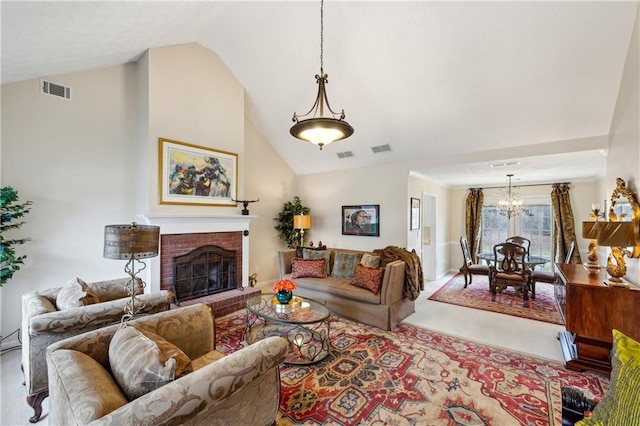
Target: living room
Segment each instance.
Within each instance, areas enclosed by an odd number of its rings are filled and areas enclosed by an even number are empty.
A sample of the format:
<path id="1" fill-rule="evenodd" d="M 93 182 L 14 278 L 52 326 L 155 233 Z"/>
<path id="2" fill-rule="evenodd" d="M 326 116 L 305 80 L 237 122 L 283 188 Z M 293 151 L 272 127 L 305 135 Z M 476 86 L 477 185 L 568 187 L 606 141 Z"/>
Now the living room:
<path id="1" fill-rule="evenodd" d="M 195 43 L 149 48 L 138 61 L 67 73 L 50 73 L 45 76 L 53 82 L 73 87 L 73 102 L 39 94 L 40 76 L 2 84 L 2 184 L 15 187 L 23 200 L 33 200 L 33 209 L 19 233 L 32 239 L 20 249 L 27 257 L 24 266 L 0 292 L 3 338 L 20 327 L 20 296 L 27 291 L 60 286 L 77 276 L 88 281 L 123 276 L 123 263 L 103 258 L 104 225 L 140 221 L 140 215 L 240 215 L 240 207 L 167 206 L 158 203 L 158 138 L 169 138 L 238 154 L 238 199 L 261 199 L 249 207 L 251 216 L 248 272 L 256 273 L 259 284 L 277 280 L 277 251 L 283 248 L 272 222 L 284 203 L 298 194 L 311 209 L 313 221 L 309 234 L 313 242 L 321 241 L 329 246 L 368 250 L 392 245 L 411 246 L 417 236 L 409 232 L 409 199 L 427 193 L 437 196 L 438 237 L 437 278 L 457 270 L 462 261 L 458 239 L 464 232 L 464 204 L 467 188 L 452 188 L 412 175 L 413 163 L 381 164 L 314 174 L 297 174 L 260 130 L 259 124 L 247 118 L 247 110 L 253 107 L 241 84 L 217 54 Z M 608 151 L 605 176 L 595 181 L 572 183 L 572 199 L 576 223 L 587 220 L 591 204 L 608 198 L 619 176 L 636 192 L 640 168 L 639 57 L 638 11 L 631 39 L 608 132 L 577 139 L 570 143 L 596 149 L 604 145 Z M 340 206 L 356 204 L 380 204 L 382 228 L 379 238 L 345 236 L 340 233 Z M 628 279 L 640 283 L 638 259 L 628 259 Z M 502 151 L 476 153 L 479 160 L 507 158 Z M 579 238 L 579 249 L 584 254 L 589 241 Z M 299 96 L 302 108 L 309 101 L 302 91 Z M 550 193 L 550 188 L 537 190 L 529 194 Z M 301 144 L 284 134 L 289 144 Z"/>

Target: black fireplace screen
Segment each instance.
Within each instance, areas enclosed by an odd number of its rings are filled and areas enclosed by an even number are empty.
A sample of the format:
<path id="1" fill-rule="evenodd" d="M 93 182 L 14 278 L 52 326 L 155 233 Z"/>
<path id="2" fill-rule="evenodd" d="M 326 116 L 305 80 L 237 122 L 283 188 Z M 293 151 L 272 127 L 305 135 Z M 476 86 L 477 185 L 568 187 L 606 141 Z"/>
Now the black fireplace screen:
<path id="1" fill-rule="evenodd" d="M 236 259 L 236 252 L 213 245 L 206 245 L 198 248 L 184 255 L 174 257 L 174 264 L 173 285 L 177 305 L 182 301 L 189 300 L 218 293 L 237 288 Z"/>

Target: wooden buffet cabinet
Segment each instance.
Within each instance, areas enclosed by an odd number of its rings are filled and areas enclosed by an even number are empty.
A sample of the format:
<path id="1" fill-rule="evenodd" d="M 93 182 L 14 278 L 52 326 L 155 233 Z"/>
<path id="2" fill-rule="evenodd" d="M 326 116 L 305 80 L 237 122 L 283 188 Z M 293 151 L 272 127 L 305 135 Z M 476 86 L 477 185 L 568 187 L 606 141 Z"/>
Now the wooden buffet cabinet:
<path id="1" fill-rule="evenodd" d="M 591 272 L 581 264 L 556 264 L 559 276 L 565 287 L 565 296 L 557 298 L 563 314 L 567 331 L 559 333 L 565 367 L 574 371 L 592 370 L 607 374 L 611 372 L 610 353 L 612 346 L 612 329 L 617 329 L 635 340 L 640 340 L 640 288 L 632 285 L 630 289 L 608 286 L 603 283 L 607 272 L 603 269 Z"/>

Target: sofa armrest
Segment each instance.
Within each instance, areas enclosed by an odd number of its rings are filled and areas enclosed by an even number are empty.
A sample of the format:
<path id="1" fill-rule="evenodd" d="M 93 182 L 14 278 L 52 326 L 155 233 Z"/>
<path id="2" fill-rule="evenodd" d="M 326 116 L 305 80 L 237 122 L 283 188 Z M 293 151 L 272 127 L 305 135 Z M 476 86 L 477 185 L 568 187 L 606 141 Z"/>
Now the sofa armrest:
<path id="1" fill-rule="evenodd" d="M 31 317 L 28 326 L 29 335 L 63 333 L 73 330 L 77 334 L 119 322 L 124 312 L 124 308 L 129 299 L 123 298 L 117 300 L 93 304 L 61 311 L 55 311 Z M 137 299 L 145 305 L 141 312 L 146 314 L 159 312 L 168 309 L 173 296 L 171 292 L 164 290 L 154 293 L 138 295 Z"/>
<path id="2" fill-rule="evenodd" d="M 266 374 L 279 375 L 279 365 L 284 362 L 290 346 L 285 338 L 272 336 L 246 347 L 136 399 L 100 419 L 100 424 L 165 424 L 171 421 L 185 423 L 191 418 L 202 415 L 210 411 L 215 410 L 215 406 Z M 255 399 L 256 409 L 260 409 L 259 394 L 247 396 Z"/>
<path id="3" fill-rule="evenodd" d="M 380 292 L 381 296 L 381 304 L 387 305 L 391 305 L 399 301 L 403 298 L 405 279 L 405 261 L 397 260 L 387 264 L 386 267 Z"/>
<path id="4" fill-rule="evenodd" d="M 286 274 L 291 274 L 292 270 L 292 260 L 296 255 L 296 249 L 291 249 L 289 250 L 278 251 L 279 267 L 280 279 L 283 279 Z"/>

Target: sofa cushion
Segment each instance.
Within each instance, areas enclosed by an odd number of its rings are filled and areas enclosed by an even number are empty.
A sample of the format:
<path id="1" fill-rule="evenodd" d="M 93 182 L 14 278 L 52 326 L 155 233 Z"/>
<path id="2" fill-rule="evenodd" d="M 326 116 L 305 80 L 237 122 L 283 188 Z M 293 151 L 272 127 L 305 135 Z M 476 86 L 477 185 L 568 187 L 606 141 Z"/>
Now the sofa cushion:
<path id="1" fill-rule="evenodd" d="M 369 253 L 364 253 L 360 261 L 360 264 L 364 266 L 372 268 L 376 268 L 380 266 L 380 257 Z"/>
<path id="2" fill-rule="evenodd" d="M 326 245 L 320 245 L 316 247 L 309 247 L 297 246 L 295 250 L 296 250 L 296 252 L 295 257 L 302 258 L 304 257 L 303 250 L 306 249 L 316 251 L 322 250 L 326 250 Z"/>
<path id="3" fill-rule="evenodd" d="M 127 397 L 132 400 L 158 388 L 192 371 L 191 361 L 181 349 L 159 336 L 149 331 L 130 326 L 126 326 L 117 330 L 112 339 L 109 346 L 109 362 L 115 379 Z"/>
<path id="4" fill-rule="evenodd" d="M 359 263 L 363 253 L 353 253 L 337 252 L 335 255 L 334 264 L 331 271 L 331 276 L 337 278 L 351 279 L 355 276 L 356 265 Z"/>
<path id="5" fill-rule="evenodd" d="M 305 248 L 303 251 L 303 258 L 306 259 L 322 259 L 320 258 L 326 259 L 326 273 L 328 277 L 331 273 L 331 250 L 310 250 Z"/>
<path id="6" fill-rule="evenodd" d="M 379 293 L 382 282 L 384 276 L 385 268 L 372 268 L 357 264 L 355 275 L 350 283 L 355 286 L 367 289 L 376 294 Z"/>
<path id="7" fill-rule="evenodd" d="M 293 279 L 306 277 L 319 278 L 323 278 L 327 277 L 326 266 L 326 259 L 323 258 L 319 259 L 308 259 L 292 258 L 292 272 L 291 276 Z"/>
<path id="8" fill-rule="evenodd" d="M 576 426 L 599 425 L 636 425 L 640 424 L 640 378 L 640 343 L 614 329 L 613 334 L 613 346 L 612 371 L 610 380 L 611 388 L 606 392 L 589 417 L 577 423 Z"/>
<path id="9" fill-rule="evenodd" d="M 86 282 L 79 278 L 75 278 L 62 287 L 56 299 L 56 308 L 60 311 L 84 306 L 99 303 L 99 299 L 91 289 L 87 286 Z"/>
<path id="10" fill-rule="evenodd" d="M 213 350 L 199 357 L 192 360 L 191 363 L 194 371 L 195 371 L 215 362 L 225 357 L 223 353 Z"/>

